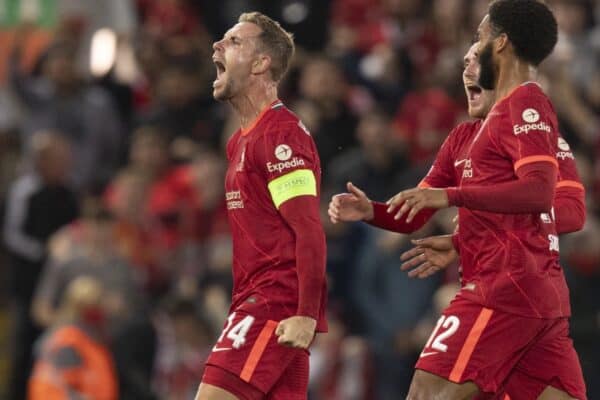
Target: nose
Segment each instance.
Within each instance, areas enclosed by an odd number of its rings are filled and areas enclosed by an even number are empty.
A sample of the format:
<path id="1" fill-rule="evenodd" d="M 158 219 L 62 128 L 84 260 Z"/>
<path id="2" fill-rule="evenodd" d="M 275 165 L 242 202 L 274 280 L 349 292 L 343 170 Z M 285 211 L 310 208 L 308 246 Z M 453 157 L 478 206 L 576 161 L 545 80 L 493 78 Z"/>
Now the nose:
<path id="1" fill-rule="evenodd" d="M 222 44 L 223 40 L 219 40 L 219 41 L 214 42 L 212 47 L 214 51 L 221 50 L 222 48 Z"/>

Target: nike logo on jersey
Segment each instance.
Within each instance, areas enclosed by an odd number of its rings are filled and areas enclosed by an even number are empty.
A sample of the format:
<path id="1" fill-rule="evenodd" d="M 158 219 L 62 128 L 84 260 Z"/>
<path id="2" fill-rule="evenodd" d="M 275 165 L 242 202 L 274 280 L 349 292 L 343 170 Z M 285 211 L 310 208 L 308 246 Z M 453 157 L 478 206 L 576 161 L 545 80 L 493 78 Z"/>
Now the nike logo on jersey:
<path id="1" fill-rule="evenodd" d="M 469 159 L 461 159 L 463 160 L 459 160 L 454 162 L 454 166 L 457 167 L 466 162 Z"/>
<path id="2" fill-rule="evenodd" d="M 219 352 L 231 350 L 233 348 L 219 348 L 215 346 L 214 346 L 212 350 L 212 352 Z"/>
<path id="3" fill-rule="evenodd" d="M 438 354 L 438 352 L 422 352 L 419 357 L 422 358 L 433 355 Z"/>

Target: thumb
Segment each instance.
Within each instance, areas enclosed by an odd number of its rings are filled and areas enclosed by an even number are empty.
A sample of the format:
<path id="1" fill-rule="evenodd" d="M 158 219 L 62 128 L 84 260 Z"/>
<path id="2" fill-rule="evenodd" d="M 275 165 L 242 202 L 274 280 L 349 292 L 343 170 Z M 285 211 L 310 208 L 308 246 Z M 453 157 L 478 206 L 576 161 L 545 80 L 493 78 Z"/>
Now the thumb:
<path id="1" fill-rule="evenodd" d="M 366 197 L 365 193 L 357 187 L 355 186 L 350 182 L 348 182 L 347 185 L 347 190 L 351 193 L 359 197 Z"/>
<path id="2" fill-rule="evenodd" d="M 277 326 L 276 331 L 275 329 L 275 334 L 276 336 L 280 336 L 284 334 L 284 325 L 282 320 Z"/>

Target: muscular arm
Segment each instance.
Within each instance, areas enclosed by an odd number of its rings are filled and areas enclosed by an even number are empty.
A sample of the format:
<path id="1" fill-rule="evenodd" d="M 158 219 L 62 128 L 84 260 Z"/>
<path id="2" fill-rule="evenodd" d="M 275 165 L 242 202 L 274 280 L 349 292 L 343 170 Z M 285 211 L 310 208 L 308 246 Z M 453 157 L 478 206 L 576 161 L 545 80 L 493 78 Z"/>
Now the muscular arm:
<path id="1" fill-rule="evenodd" d="M 299 287 L 297 315 L 307 316 L 318 320 L 322 295 L 325 279 L 325 271 L 326 249 L 325 238 L 320 219 L 318 198 L 314 196 L 299 196 L 285 202 L 278 208 L 281 215 L 294 232 L 296 239 L 296 256 Z"/>
<path id="2" fill-rule="evenodd" d="M 549 212 L 552 206 L 557 177 L 556 166 L 548 162 L 534 162 L 517 168 L 516 174 L 518 179 L 511 181 L 488 186 L 475 186 L 447 188 L 449 205 L 490 212 L 515 214 L 520 213 L 536 213 Z"/>

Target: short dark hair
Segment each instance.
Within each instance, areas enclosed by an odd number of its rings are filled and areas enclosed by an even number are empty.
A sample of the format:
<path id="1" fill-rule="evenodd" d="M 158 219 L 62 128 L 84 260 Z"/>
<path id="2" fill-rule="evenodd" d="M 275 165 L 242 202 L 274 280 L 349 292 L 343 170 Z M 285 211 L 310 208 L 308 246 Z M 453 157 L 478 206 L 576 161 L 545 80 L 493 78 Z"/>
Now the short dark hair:
<path id="1" fill-rule="evenodd" d="M 540 64 L 553 50 L 557 40 L 557 22 L 552 12 L 547 5 L 538 0 L 495 0 L 490 4 L 488 13 L 490 25 L 496 34 L 505 33 L 513 45 L 517 57 L 536 66 Z"/>
<path id="2" fill-rule="evenodd" d="M 244 13 L 239 17 L 238 22 L 248 22 L 257 25 L 262 31 L 258 38 L 260 42 L 262 50 L 268 53 L 271 58 L 271 75 L 273 80 L 279 82 L 287 70 L 295 49 L 293 35 L 282 28 L 278 22 L 259 12 Z"/>

